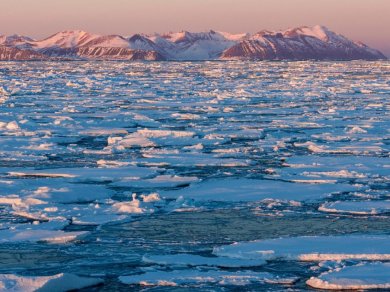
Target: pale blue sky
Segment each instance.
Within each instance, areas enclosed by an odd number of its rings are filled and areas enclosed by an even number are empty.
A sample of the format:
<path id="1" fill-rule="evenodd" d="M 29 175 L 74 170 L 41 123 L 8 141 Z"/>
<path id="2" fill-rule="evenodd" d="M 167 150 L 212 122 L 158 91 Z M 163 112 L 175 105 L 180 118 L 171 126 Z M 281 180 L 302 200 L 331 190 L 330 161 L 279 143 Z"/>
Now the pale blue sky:
<path id="1" fill-rule="evenodd" d="M 355 40 L 360 40 L 380 49 L 390 56 L 390 0 L 0 0 L 0 34 L 9 34 L 18 33 L 38 38 L 42 38 L 64 29 L 81 29 L 96 33 L 106 34 L 113 33 L 128 35 L 137 32 L 147 33 L 185 30 L 199 31 L 212 29 L 233 32 L 254 32 L 264 29 L 282 29 L 296 26 L 322 24 Z"/>

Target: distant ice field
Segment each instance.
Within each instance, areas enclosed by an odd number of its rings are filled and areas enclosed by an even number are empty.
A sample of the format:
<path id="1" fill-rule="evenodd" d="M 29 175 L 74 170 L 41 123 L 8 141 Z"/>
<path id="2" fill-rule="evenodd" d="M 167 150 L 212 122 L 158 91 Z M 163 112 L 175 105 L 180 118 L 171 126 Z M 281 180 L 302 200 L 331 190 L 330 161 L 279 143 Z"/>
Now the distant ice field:
<path id="1" fill-rule="evenodd" d="M 390 231 L 390 62 L 233 62 L 0 62 L 0 290 L 30 289 L 67 289 L 67 279 L 76 279 L 70 287 L 109 291 L 161 289 L 165 291 L 186 288 L 222 291 L 242 288 L 253 291 L 279 291 L 290 288 L 300 291 L 319 289 L 389 289 L 390 279 L 387 275 L 389 255 L 387 243 Z"/>

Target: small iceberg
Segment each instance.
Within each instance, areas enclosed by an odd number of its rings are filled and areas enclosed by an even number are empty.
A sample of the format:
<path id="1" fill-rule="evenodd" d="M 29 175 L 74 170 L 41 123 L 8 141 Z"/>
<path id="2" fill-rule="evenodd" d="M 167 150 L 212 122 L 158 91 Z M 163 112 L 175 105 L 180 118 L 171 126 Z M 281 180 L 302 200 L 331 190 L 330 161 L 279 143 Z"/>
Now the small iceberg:
<path id="1" fill-rule="evenodd" d="M 127 284 L 137 284 L 147 286 L 176 286 L 190 284 L 194 284 L 198 285 L 203 284 L 215 283 L 219 285 L 230 285 L 241 286 L 253 283 L 292 284 L 298 279 L 296 278 L 282 278 L 267 272 L 240 271 L 236 272 L 231 272 L 215 270 L 203 271 L 196 269 L 192 270 L 159 271 L 150 271 L 139 275 L 123 276 L 119 277 L 120 282 Z"/>
<path id="2" fill-rule="evenodd" d="M 211 266 L 227 268 L 251 267 L 262 266 L 267 262 L 265 260 L 257 259 L 254 260 L 250 259 L 223 258 L 221 257 L 205 257 L 197 255 L 187 254 L 176 254 L 174 255 L 147 255 L 142 258 L 143 262 L 147 263 L 151 263 L 161 265 L 166 265 L 189 266 Z"/>
<path id="3" fill-rule="evenodd" d="M 390 263 L 370 263 L 366 264 L 362 264 L 333 270 L 332 271 L 323 273 L 317 277 L 312 277 L 305 283 L 314 288 L 332 290 L 356 290 L 379 289 L 390 289 Z"/>
<path id="4" fill-rule="evenodd" d="M 361 215 L 377 215 L 381 214 L 390 213 L 390 203 L 389 199 L 384 201 L 344 201 L 328 202 L 321 205 L 318 210 L 323 212 L 334 213 L 339 213 Z"/>
<path id="5" fill-rule="evenodd" d="M 47 292 L 51 291 L 62 292 L 81 289 L 97 285 L 103 283 L 103 280 L 98 278 L 93 278 L 81 277 L 76 275 L 70 274 L 62 273 L 57 275 L 49 276 L 20 276 L 12 274 L 0 274 L 0 291 L 19 291 L 30 292 L 34 291 Z"/>
<path id="6" fill-rule="evenodd" d="M 308 236 L 262 240 L 238 243 L 214 248 L 213 254 L 221 257 L 225 257 L 247 259 L 255 259 L 276 260 L 274 259 L 309 261 L 344 260 L 350 259 L 361 260 L 390 260 L 390 236 L 347 235 L 345 236 Z"/>

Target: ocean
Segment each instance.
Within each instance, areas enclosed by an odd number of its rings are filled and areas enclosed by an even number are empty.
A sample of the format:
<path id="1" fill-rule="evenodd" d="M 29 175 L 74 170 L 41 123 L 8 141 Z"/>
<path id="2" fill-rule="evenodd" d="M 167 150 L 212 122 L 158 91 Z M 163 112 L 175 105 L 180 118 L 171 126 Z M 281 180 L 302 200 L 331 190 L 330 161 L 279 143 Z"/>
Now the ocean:
<path id="1" fill-rule="evenodd" d="M 372 270 L 389 271 L 390 241 L 390 61 L 315 62 L 262 62 L 228 61 L 193 62 L 75 62 L 0 62 L 0 280 L 11 281 L 35 280 L 36 287 L 55 276 L 88 291 L 185 291 L 191 289 L 206 291 L 308 291 L 329 286 L 341 271 L 352 269 L 356 279 Z"/>

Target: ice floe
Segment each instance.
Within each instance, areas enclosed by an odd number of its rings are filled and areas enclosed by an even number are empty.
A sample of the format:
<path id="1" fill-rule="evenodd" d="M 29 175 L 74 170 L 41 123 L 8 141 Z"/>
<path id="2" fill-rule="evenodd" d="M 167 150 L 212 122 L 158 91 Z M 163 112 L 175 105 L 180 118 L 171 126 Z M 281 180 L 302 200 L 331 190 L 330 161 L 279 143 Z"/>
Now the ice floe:
<path id="1" fill-rule="evenodd" d="M 332 213 L 342 213 L 362 215 L 375 215 L 387 213 L 390 213 L 390 201 L 386 200 L 384 201 L 345 201 L 329 202 L 322 204 L 319 208 L 320 211 Z"/>
<path id="2" fill-rule="evenodd" d="M 122 180 L 118 182 L 112 183 L 111 186 L 120 187 L 148 188 L 169 188 L 189 185 L 191 183 L 197 182 L 200 180 L 195 177 L 182 177 L 175 175 L 160 175 L 153 178 L 140 180 Z"/>
<path id="3" fill-rule="evenodd" d="M 117 150 L 122 150 L 126 148 L 143 147 L 151 147 L 156 146 L 156 144 L 147 138 L 138 133 L 134 133 L 123 137 L 109 137 L 108 140 L 108 145 L 109 147 L 113 147 Z"/>
<path id="4" fill-rule="evenodd" d="M 313 288 L 331 290 L 355 290 L 380 289 L 390 290 L 390 263 L 377 263 L 363 263 L 358 265 L 335 269 L 328 272 L 323 273 L 316 277 L 311 277 L 306 283 Z"/>
<path id="5" fill-rule="evenodd" d="M 277 259 L 289 260 L 312 261 L 337 260 L 345 260 L 349 259 L 360 260 L 390 260 L 390 245 L 388 244 L 390 237 L 385 235 L 380 236 L 358 235 L 346 235 L 344 236 L 309 236 L 285 238 L 280 238 L 247 242 L 237 243 L 230 245 L 214 248 L 213 253 L 218 256 L 247 259 L 264 259 L 268 260 Z"/>
<path id="6" fill-rule="evenodd" d="M 267 282 L 278 283 L 278 280 L 286 284 L 286 279 L 278 277 L 270 273 L 266 272 L 241 271 L 233 272 L 214 270 L 205 271 L 197 270 L 176 270 L 171 272 L 161 271 L 150 271 L 140 275 L 122 276 L 118 279 L 125 284 L 136 284 L 148 286 L 154 285 L 161 286 L 174 286 L 190 284 L 198 284 L 215 283 L 219 285 L 234 285 L 241 286 L 253 283 L 265 283 Z M 296 278 L 290 278 L 287 282 L 291 284 L 296 281 Z"/>
<path id="7" fill-rule="evenodd" d="M 24 179 L 16 181 L 12 184 L 4 187 L 0 192 L 1 197 L 0 202 L 6 203 L 6 200 L 13 204 L 17 203 L 19 201 L 25 205 L 36 204 L 38 203 L 32 199 L 39 200 L 46 203 L 75 203 L 77 202 L 82 203 L 105 199 L 113 195 L 114 192 L 103 185 L 93 184 L 69 183 L 63 180 L 51 179 L 49 180 L 39 181 L 35 179 Z"/>
<path id="8" fill-rule="evenodd" d="M 65 243 L 79 239 L 89 233 L 83 231 L 77 232 L 65 232 L 61 230 L 57 230 L 33 229 L 20 230 L 16 229 L 10 229 L 8 230 L 0 230 L 0 243 L 13 242 L 43 242 L 55 244 L 60 244 Z"/>
<path id="9" fill-rule="evenodd" d="M 123 167 L 108 167 L 86 168 L 88 167 L 80 168 L 67 168 L 45 169 L 38 169 L 40 170 L 26 168 L 22 169 L 0 169 L 0 172 L 7 173 L 10 177 L 45 178 L 66 178 L 73 179 L 70 181 L 85 182 L 90 182 L 113 181 L 129 178 L 137 179 L 149 176 L 155 174 L 156 172 L 153 168 L 149 168 L 133 166 L 127 166 Z"/>
<path id="10" fill-rule="evenodd" d="M 383 179 L 385 180 L 390 178 L 390 159 L 387 157 L 351 156 L 343 156 L 329 155 L 323 156 L 312 155 L 308 156 L 296 156 L 286 158 L 286 162 L 284 164 L 286 167 L 276 170 L 276 174 L 292 181 L 305 180 L 309 181 L 318 180 L 350 181 L 352 180 L 360 182 L 365 182 L 372 179 Z"/>
<path id="11" fill-rule="evenodd" d="M 132 200 L 127 202 L 117 202 L 113 204 L 113 208 L 117 213 L 124 214 L 139 214 L 147 212 L 147 209 L 143 208 L 142 207 L 142 203 L 141 201 L 137 199 L 135 194 L 133 194 Z M 149 212 L 153 212 L 153 210 L 149 210 Z"/>
<path id="12" fill-rule="evenodd" d="M 231 268 L 248 267 L 253 267 L 265 265 L 266 261 L 261 259 L 247 259 L 215 257 L 206 257 L 190 254 L 172 254 L 170 255 L 145 255 L 142 260 L 146 263 L 152 263 L 160 265 L 166 265 L 170 266 L 174 265 L 183 266 L 210 266 Z"/>
<path id="13" fill-rule="evenodd" d="M 232 62 L 141 63 L 117 62 L 83 62 L 71 64 L 67 62 L 5 62 L 0 71 L 0 179 L 0 257 L 14 257 L 14 261 L 2 260 L 3 273 L 27 272 L 34 260 L 34 275 L 41 275 L 36 271 L 72 271 L 83 274 L 92 270 L 98 274 L 110 273 L 109 277 L 129 274 L 128 282 L 185 285 L 216 290 L 218 285 L 233 282 L 260 289 L 283 290 L 279 285 L 294 283 L 294 277 L 283 277 L 281 270 L 293 268 L 297 275 L 326 279 L 317 273 L 332 272 L 368 260 L 389 260 L 388 232 L 390 164 L 389 147 L 389 62 Z M 265 240 L 216 248 L 212 256 L 209 248 L 228 242 L 256 239 L 257 235 Z M 330 258 L 338 262 L 303 263 L 295 261 L 317 261 Z M 321 237 L 303 237 L 299 235 L 313 234 L 320 229 Z M 333 235 L 348 231 L 367 234 Z M 130 260 L 132 269 L 124 272 L 122 264 L 128 265 Z M 104 289 L 110 289 L 113 281 L 107 280 Z M 276 273 L 262 278 L 264 270 Z M 302 289 L 302 281 L 291 289 Z M 286 238 L 269 239 L 280 234 Z M 287 225 L 291 230 L 280 230 Z"/>
<path id="14" fill-rule="evenodd" d="M 11 291 L 15 292 L 19 291 L 30 292 L 36 291 L 47 292 L 52 291 L 65 292 L 67 291 L 81 289 L 97 285 L 103 283 L 103 280 L 98 278 L 82 277 L 72 274 L 62 273 L 51 276 L 22 276 L 11 274 L 0 274 L 0 291 Z"/>
<path id="15" fill-rule="evenodd" d="M 169 198 L 176 198 L 180 196 L 187 198 L 192 198 L 198 200 L 231 201 L 258 201 L 269 198 L 274 199 L 303 201 L 306 200 L 317 200 L 326 197 L 333 193 L 338 193 L 356 190 L 354 186 L 346 184 L 303 184 L 273 180 L 241 179 L 230 178 L 221 180 L 210 180 L 191 185 L 190 187 L 173 191 L 164 191 L 160 192 L 161 196 Z"/>
<path id="16" fill-rule="evenodd" d="M 224 158 L 220 158 L 215 155 L 194 152 L 176 153 L 159 153 L 155 151 L 144 151 L 142 159 L 137 160 L 138 164 L 146 166 L 159 166 L 182 167 L 217 167 L 215 166 L 224 167 L 239 167 L 248 166 L 248 161 L 241 159 Z"/>

